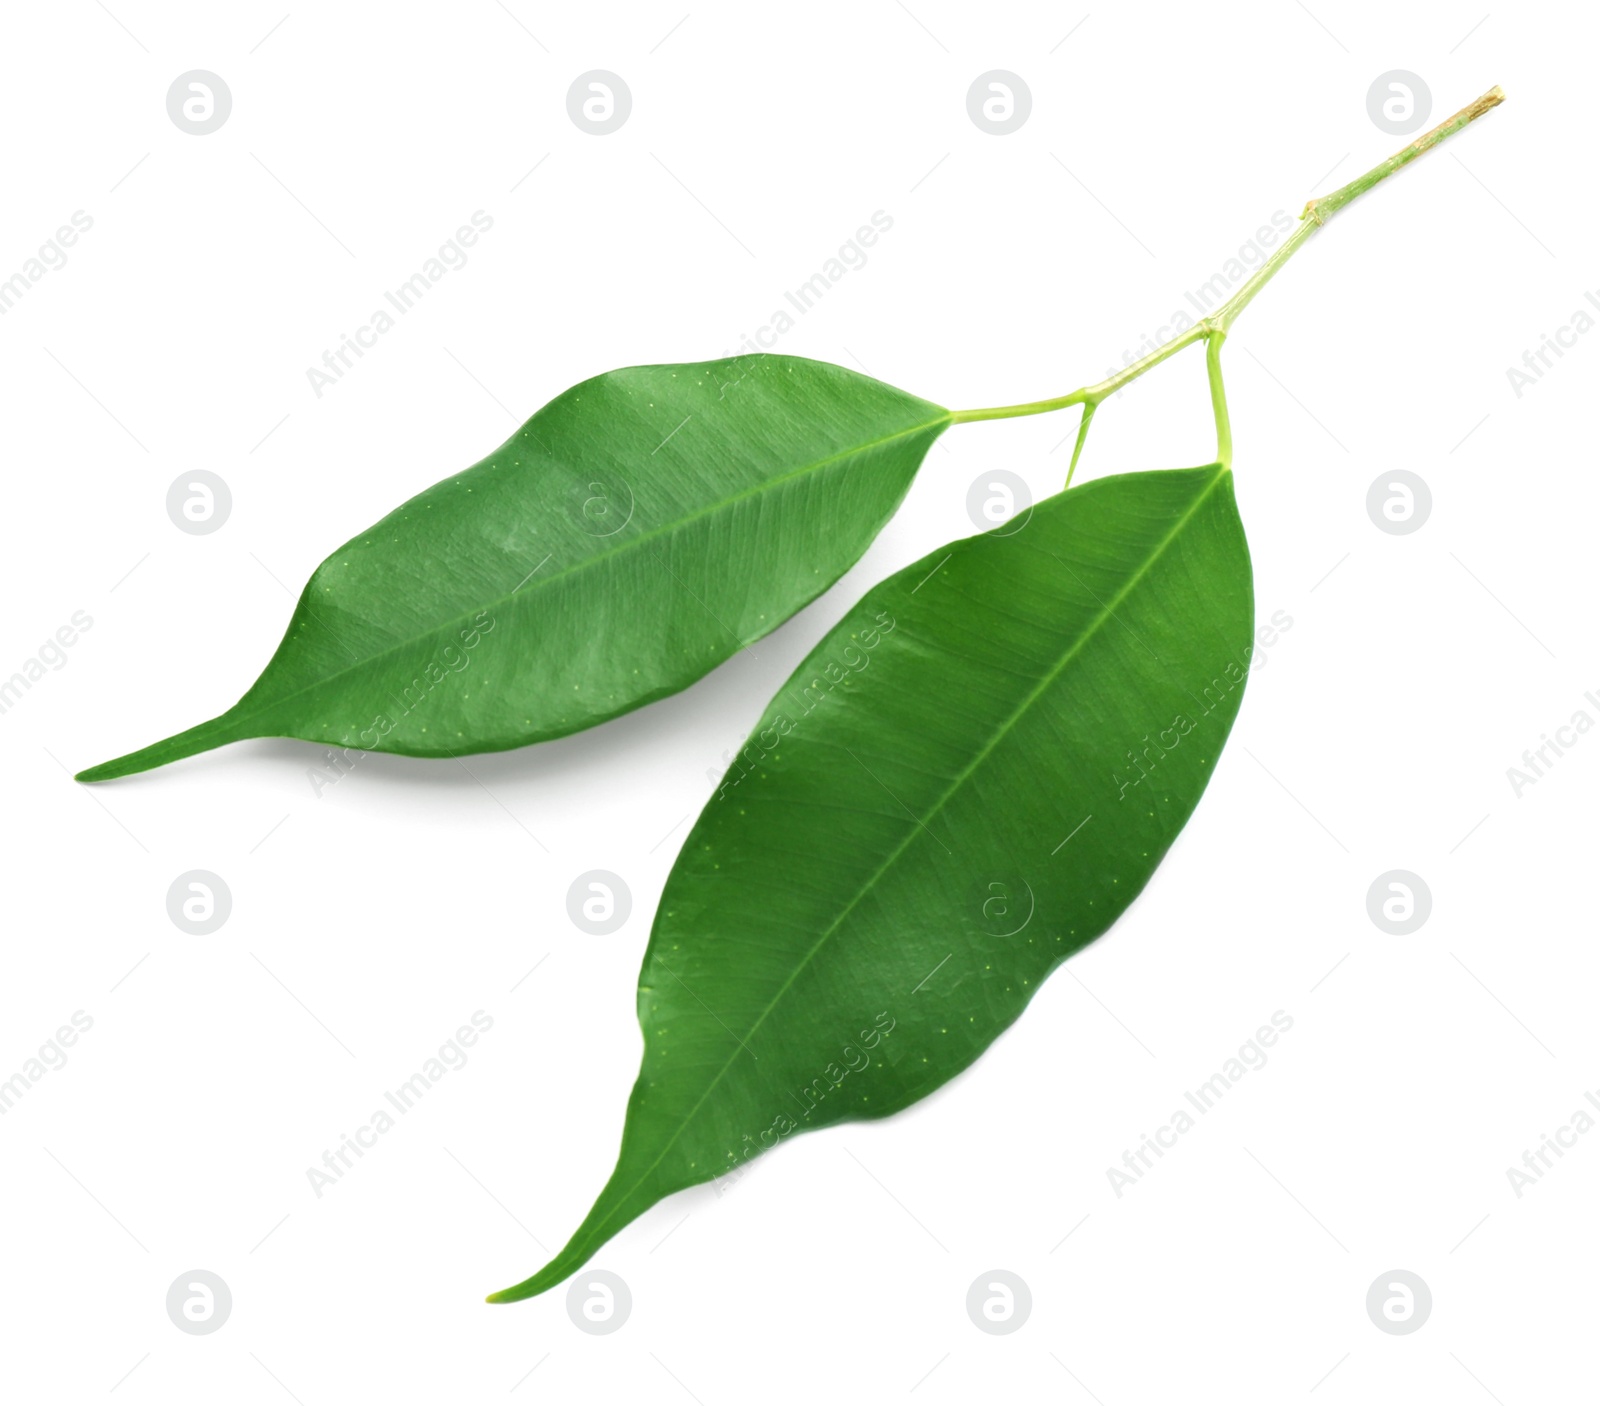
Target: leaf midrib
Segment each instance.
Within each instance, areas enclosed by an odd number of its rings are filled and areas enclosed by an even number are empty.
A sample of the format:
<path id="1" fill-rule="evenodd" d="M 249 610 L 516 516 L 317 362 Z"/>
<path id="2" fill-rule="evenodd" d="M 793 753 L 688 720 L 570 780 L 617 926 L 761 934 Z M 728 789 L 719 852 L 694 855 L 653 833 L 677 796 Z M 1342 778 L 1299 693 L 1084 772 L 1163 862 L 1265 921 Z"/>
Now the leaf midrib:
<path id="1" fill-rule="evenodd" d="M 1088 627 L 993 734 L 987 743 L 946 789 L 925 815 L 918 817 L 901 842 L 865 882 L 798 963 L 745 1034 L 737 1039 L 737 1046 L 654 1159 L 617 1203 L 614 1209 L 594 1225 L 591 1235 L 609 1222 L 656 1169 L 726 1075 L 739 1054 L 799 976 L 861 901 L 896 863 L 926 826 L 943 808 L 1067 666 L 1114 614 L 1115 610 L 1143 580 L 1231 470 L 1220 466 L 1211 480 L 1120 591 L 1096 613 Z"/>
<path id="2" fill-rule="evenodd" d="M 542 590 L 600 563 L 615 563 L 623 553 L 668 534 L 682 530 L 693 523 L 844 459 L 935 429 L 943 428 L 951 422 L 948 410 L 940 418 L 838 452 L 766 480 L 708 506 L 621 543 L 611 553 L 591 556 L 538 582 L 534 589 Z M 247 713 L 227 712 L 215 721 L 234 724 L 250 720 L 354 671 L 366 667 L 472 619 L 487 610 L 498 609 L 512 600 L 522 587 L 522 582 L 512 591 L 405 640 L 399 641 L 333 672 L 324 675 L 291 692 L 272 698 Z"/>

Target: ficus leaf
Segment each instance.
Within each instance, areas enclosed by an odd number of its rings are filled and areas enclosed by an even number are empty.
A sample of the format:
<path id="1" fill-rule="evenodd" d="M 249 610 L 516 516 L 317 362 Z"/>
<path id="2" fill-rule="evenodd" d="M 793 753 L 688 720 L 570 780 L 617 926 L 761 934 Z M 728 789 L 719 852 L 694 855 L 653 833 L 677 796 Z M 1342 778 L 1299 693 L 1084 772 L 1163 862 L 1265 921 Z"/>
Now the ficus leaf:
<path id="1" fill-rule="evenodd" d="M 492 1300 L 525 1299 L 565 1279 L 623 1227 L 671 1192 L 733 1172 L 750 1156 L 800 1131 L 897 1112 L 963 1071 L 1010 1025 L 1055 966 L 1106 930 L 1138 894 L 1198 803 L 1241 702 L 1253 637 L 1251 566 L 1228 469 L 1216 466 L 1107 477 L 1040 502 L 1026 520 L 945 547 L 872 589 L 789 678 L 690 834 L 666 883 L 639 981 L 638 1006 L 645 1047 L 614 1173 L 570 1243 L 543 1270 Z"/>
<path id="2" fill-rule="evenodd" d="M 418 756 L 442 756 L 512 748 L 578 731 L 680 690 L 779 625 L 838 579 L 858 559 L 902 499 L 926 452 L 952 418 L 940 407 L 835 365 L 795 357 L 760 355 L 702 363 L 628 368 L 586 380 L 549 402 L 487 459 L 416 496 L 335 552 L 311 576 L 276 653 L 243 699 L 217 718 L 79 775 L 92 782 L 136 772 L 244 738 L 274 736 Z"/>

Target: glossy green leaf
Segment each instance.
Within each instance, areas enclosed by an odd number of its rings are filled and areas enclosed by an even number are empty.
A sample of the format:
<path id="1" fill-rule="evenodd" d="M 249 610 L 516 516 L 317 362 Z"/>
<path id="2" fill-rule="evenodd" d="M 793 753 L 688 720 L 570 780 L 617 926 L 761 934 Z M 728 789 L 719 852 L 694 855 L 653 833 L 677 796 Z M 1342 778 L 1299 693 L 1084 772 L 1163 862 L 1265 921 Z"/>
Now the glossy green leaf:
<path id="1" fill-rule="evenodd" d="M 794 357 L 764 355 L 693 364 L 638 367 L 602 374 L 557 396 L 483 462 L 423 492 L 336 551 L 312 574 L 275 656 L 242 700 L 219 717 L 80 775 L 80 780 L 107 780 L 250 737 L 280 736 L 427 757 L 506 749 L 578 731 L 681 689 L 782 623 L 839 578 L 857 560 L 901 501 L 930 444 L 951 421 L 943 408 L 837 366 Z"/>
<path id="2" fill-rule="evenodd" d="M 1106 478 L 1039 503 L 1026 520 L 943 548 L 871 590 L 785 684 L 692 831 L 666 884 L 640 977 L 638 1004 L 645 1049 L 614 1174 L 568 1245 L 531 1279 L 492 1297 L 503 1302 L 541 1293 L 574 1272 L 611 1236 L 671 1192 L 736 1172 L 748 1157 L 808 1128 L 888 1115 L 923 1097 L 969 1066 L 1018 1015 L 1055 966 L 1106 930 L 1139 893 L 1199 801 L 1240 704 L 1253 640 L 1252 572 L 1228 469 L 1213 466 Z"/>

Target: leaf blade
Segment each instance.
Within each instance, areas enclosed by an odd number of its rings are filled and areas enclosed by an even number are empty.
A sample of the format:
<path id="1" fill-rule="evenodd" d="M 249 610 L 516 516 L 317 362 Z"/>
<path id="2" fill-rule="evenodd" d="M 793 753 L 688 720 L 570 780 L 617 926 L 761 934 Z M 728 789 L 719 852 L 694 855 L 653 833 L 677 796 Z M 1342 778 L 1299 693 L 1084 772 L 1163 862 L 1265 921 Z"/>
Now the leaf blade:
<path id="1" fill-rule="evenodd" d="M 543 1270 L 491 1300 L 502 1303 L 544 1291 L 579 1267 L 614 1232 L 668 1193 L 740 1167 L 749 1152 L 798 1130 L 898 1111 L 966 1068 L 1018 1014 L 1052 967 L 1107 929 L 1142 887 L 1196 804 L 1238 706 L 1244 675 L 1222 687 L 1212 665 L 1248 661 L 1253 612 L 1248 555 L 1225 468 L 1213 467 L 1099 480 L 1038 505 L 1025 530 L 953 543 L 874 588 L 817 648 L 764 713 L 750 767 L 707 804 L 668 880 L 639 983 L 645 1054 L 629 1107 L 617 1169 L 572 1240 Z M 1110 794 L 1105 773 L 1138 738 L 1119 715 L 1131 697 L 1139 717 L 1180 704 L 1199 717 Z M 1002 879 L 1001 905 L 983 886 L 986 872 Z M 818 665 L 842 659 L 855 672 L 833 676 Z M 1026 869 L 1007 871 L 1031 842 Z M 1203 707 L 1189 683 L 1217 696 Z M 963 688 L 948 695 L 952 663 Z M 1062 878 L 1062 847 L 1075 867 Z"/>
<path id="2" fill-rule="evenodd" d="M 274 658 L 238 704 L 210 722 L 81 773 L 80 780 L 109 779 L 247 736 L 292 736 L 329 745 L 433 756 L 512 748 L 569 734 L 679 690 L 777 626 L 833 583 L 860 555 L 898 505 L 928 448 L 951 420 L 943 408 L 840 367 L 799 358 L 764 356 L 717 362 L 632 368 L 599 376 L 563 392 L 482 463 L 421 493 L 336 551 L 312 574 Z M 504 627 L 492 650 L 471 653 L 498 626 Z"/>

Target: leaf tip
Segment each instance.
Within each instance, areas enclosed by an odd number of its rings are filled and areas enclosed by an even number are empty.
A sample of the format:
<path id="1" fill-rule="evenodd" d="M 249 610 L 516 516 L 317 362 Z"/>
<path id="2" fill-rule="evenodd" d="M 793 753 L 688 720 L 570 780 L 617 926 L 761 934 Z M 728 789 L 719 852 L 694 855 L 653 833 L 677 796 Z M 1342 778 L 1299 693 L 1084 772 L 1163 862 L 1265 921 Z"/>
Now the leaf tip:
<path id="1" fill-rule="evenodd" d="M 486 1295 L 485 1302 L 489 1304 L 503 1304 L 515 1302 L 532 1296 L 532 1292 L 527 1286 L 532 1281 L 524 1281 L 524 1283 Z"/>
<path id="2" fill-rule="evenodd" d="M 73 779 L 79 782 L 91 783 L 115 779 L 151 769 L 213 749 L 226 743 L 259 734 L 235 725 L 230 712 L 150 745 L 78 772 Z"/>

